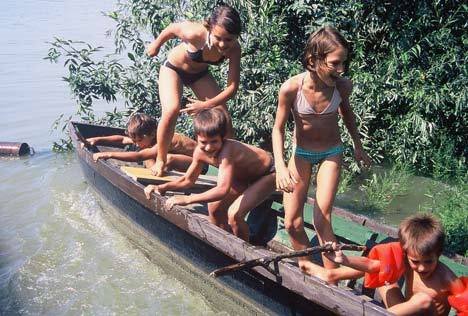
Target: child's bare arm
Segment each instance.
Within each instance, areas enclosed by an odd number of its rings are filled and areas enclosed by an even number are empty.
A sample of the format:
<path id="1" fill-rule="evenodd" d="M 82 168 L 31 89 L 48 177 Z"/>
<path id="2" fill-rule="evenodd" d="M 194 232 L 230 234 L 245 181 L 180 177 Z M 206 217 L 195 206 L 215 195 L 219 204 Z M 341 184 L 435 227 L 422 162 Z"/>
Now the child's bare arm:
<path id="1" fill-rule="evenodd" d="M 310 261 L 305 263 L 304 270 L 307 274 L 315 276 L 330 284 L 336 284 L 337 281 L 344 280 L 357 279 L 364 276 L 364 272 L 353 269 L 348 267 L 342 266 L 338 268 L 331 269 L 327 269 Z"/>
<path id="2" fill-rule="evenodd" d="M 366 257 L 358 256 L 348 256 L 344 254 L 341 250 L 337 250 L 337 251 L 325 253 L 324 254 L 327 258 L 336 263 L 338 263 L 356 270 L 369 273 L 374 273 L 380 271 L 380 262 L 377 260 L 373 260 Z M 336 243 L 333 243 L 333 247 L 335 250 L 337 246 Z"/>
<path id="3" fill-rule="evenodd" d="M 174 205 L 184 205 L 202 202 L 209 202 L 221 200 L 227 194 L 228 194 L 232 184 L 233 176 L 233 167 L 228 158 L 223 158 L 219 166 L 218 178 L 218 182 L 216 186 L 202 193 L 183 197 L 173 197 L 168 200 L 166 206 L 171 207 Z M 200 165 L 200 173 L 201 169 L 202 165 Z"/>
<path id="4" fill-rule="evenodd" d="M 355 157 L 358 162 L 361 161 L 363 162 L 364 166 L 369 167 L 371 164 L 371 160 L 366 153 L 363 148 L 359 134 L 356 124 L 356 119 L 349 102 L 349 97 L 352 91 L 352 84 L 350 80 L 346 79 L 341 79 L 339 86 L 340 94 L 342 97 L 342 102 L 340 105 L 340 113 L 343 119 L 343 121 L 354 143 Z"/>
<path id="5" fill-rule="evenodd" d="M 123 161 L 133 162 L 137 162 L 154 158 L 156 155 L 157 150 L 155 146 L 151 148 L 144 149 L 138 152 L 101 152 L 93 154 L 93 159 L 96 161 L 100 159 L 115 159 Z"/>
<path id="6" fill-rule="evenodd" d="M 179 191 L 191 187 L 196 181 L 201 173 L 203 166 L 203 162 L 196 159 L 193 159 L 191 164 L 187 170 L 185 174 L 176 180 L 164 184 L 158 185 L 148 185 L 144 190 L 146 196 L 149 200 L 152 192 L 157 192 L 162 195 L 167 191 Z M 168 204 L 173 198 L 166 200 L 166 204 L 169 208 L 173 206 Z M 185 196 L 181 196 L 180 199 L 185 198 Z M 181 205 L 187 205 L 183 204 L 175 203 Z"/>
<path id="7" fill-rule="evenodd" d="M 346 266 L 363 272 L 372 273 L 378 272 L 380 269 L 380 263 L 379 261 L 370 259 L 365 257 L 357 256 L 349 256 L 343 255 L 343 261 L 340 263 Z"/>
<path id="8" fill-rule="evenodd" d="M 191 42 L 199 31 L 200 26 L 196 23 L 190 22 L 186 22 L 172 23 L 164 29 L 152 43 L 148 46 L 147 50 L 147 54 L 151 57 L 157 56 L 162 45 L 166 42 L 173 38 L 177 37 L 187 42 Z"/>
<path id="9" fill-rule="evenodd" d="M 122 135 L 112 135 L 108 136 L 104 136 L 98 137 L 87 138 L 87 140 L 91 145 L 95 145 L 109 143 L 133 144 L 133 141 L 129 137 Z"/>
<path id="10" fill-rule="evenodd" d="M 272 133 L 273 150 L 275 163 L 276 175 L 276 186 L 277 188 L 286 192 L 292 192 L 294 185 L 297 181 L 289 171 L 284 160 L 284 142 L 285 126 L 289 116 L 290 111 L 294 98 L 294 90 L 289 80 L 283 84 L 279 92 L 278 101 L 278 106 L 274 125 Z"/>

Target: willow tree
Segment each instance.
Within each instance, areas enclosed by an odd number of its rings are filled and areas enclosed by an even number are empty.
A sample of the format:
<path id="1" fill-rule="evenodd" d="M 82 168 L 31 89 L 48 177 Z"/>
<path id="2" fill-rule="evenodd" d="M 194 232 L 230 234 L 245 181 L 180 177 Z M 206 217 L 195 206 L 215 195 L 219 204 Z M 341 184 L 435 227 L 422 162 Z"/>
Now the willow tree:
<path id="1" fill-rule="evenodd" d="M 228 105 L 233 118 L 238 138 L 249 143 L 264 145 L 269 143 L 276 105 L 279 85 L 290 76 L 301 71 L 300 60 L 307 34 L 321 25 L 332 24 L 344 33 L 353 46 L 351 67 L 348 73 L 356 87 L 351 100 L 366 147 L 377 162 L 383 159 L 410 162 L 423 173 L 443 176 L 466 173 L 465 162 L 467 154 L 467 84 L 466 19 L 467 7 L 460 1 L 388 1 L 384 3 L 359 0 L 345 2 L 341 1 L 274 0 L 244 1 L 225 1 L 240 11 L 245 26 L 241 35 L 242 55 L 241 84 L 237 95 Z M 116 4 L 115 10 L 105 14 L 115 21 L 115 28 L 109 32 L 114 39 L 115 54 L 103 57 L 96 53 L 100 50 L 85 43 L 58 39 L 52 43 L 47 58 L 52 61 L 63 60 L 69 71 L 65 78 L 77 103 L 77 116 L 84 120 L 123 126 L 128 115 L 138 110 L 159 117 L 159 105 L 157 76 L 162 62 L 175 41 L 166 44 L 157 59 L 150 59 L 145 54 L 145 45 L 171 22 L 186 19 L 201 20 L 208 16 L 213 7 L 208 1 L 145 1 L 129 0 Z M 97 99 L 114 102 L 118 99 L 124 101 L 125 106 L 99 117 L 94 114 L 93 101 Z M 227 69 L 226 65 L 210 70 L 223 83 Z M 177 128 L 191 132 L 190 120 L 181 119 Z"/>

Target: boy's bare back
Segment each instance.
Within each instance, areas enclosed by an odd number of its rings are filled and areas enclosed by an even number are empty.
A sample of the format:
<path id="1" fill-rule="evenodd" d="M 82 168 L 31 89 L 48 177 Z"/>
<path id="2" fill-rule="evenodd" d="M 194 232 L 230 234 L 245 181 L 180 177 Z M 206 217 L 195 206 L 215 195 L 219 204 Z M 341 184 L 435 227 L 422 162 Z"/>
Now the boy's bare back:
<path id="1" fill-rule="evenodd" d="M 188 156 L 192 156 L 194 152 L 194 150 L 196 146 L 196 141 L 182 134 L 176 133 L 175 132 L 171 142 L 169 150 L 170 153 L 186 155 Z"/>

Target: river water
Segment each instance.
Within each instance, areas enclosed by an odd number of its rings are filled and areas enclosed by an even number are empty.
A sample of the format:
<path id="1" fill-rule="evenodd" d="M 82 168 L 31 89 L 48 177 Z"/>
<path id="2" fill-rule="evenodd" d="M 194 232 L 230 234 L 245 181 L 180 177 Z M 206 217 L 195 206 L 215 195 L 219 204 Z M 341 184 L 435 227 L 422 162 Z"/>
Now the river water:
<path id="1" fill-rule="evenodd" d="M 42 59 L 47 54 L 48 43 L 55 35 L 66 39 L 83 40 L 112 49 L 112 39 L 106 38 L 105 31 L 113 26 L 112 22 L 99 12 L 113 9 L 114 1 L 68 0 L 3 0 L 0 5 L 0 141 L 19 141 L 29 143 L 36 151 L 35 156 L 23 158 L 0 158 L 0 315 L 127 314 L 212 314 L 222 312 L 223 308 L 208 302 L 206 298 L 152 262 L 134 245 L 107 221 L 99 198 L 86 184 L 74 154 L 56 154 L 51 151 L 51 143 L 59 138 L 58 133 L 50 133 L 50 125 L 61 113 L 72 114 L 75 107 L 67 87 L 60 77 L 65 74 L 62 65 L 54 65 Z"/>

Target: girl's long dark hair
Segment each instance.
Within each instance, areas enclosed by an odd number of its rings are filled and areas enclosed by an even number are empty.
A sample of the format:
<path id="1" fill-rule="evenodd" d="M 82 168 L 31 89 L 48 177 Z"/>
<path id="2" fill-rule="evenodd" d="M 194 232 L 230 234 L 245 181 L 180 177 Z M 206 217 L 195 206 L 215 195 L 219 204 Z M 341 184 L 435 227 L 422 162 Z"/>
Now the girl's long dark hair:
<path id="1" fill-rule="evenodd" d="M 220 5 L 215 7 L 210 17 L 204 22 L 204 26 L 210 31 L 214 26 L 218 25 L 222 27 L 231 34 L 240 35 L 242 28 L 240 16 L 238 12 L 233 8 L 227 5 Z"/>

